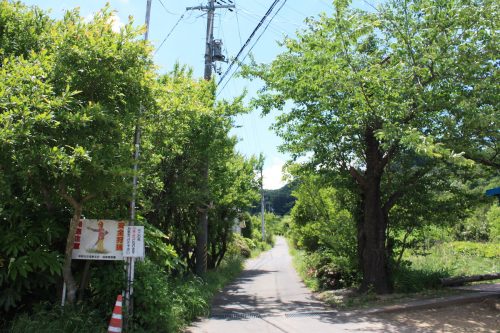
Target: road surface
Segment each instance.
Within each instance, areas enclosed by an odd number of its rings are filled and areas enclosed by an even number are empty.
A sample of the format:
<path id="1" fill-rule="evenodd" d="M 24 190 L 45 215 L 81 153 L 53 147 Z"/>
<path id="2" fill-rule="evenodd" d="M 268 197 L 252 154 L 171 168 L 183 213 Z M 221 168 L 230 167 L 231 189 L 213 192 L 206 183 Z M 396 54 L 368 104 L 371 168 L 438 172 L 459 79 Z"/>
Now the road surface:
<path id="1" fill-rule="evenodd" d="M 283 238 L 278 237 L 274 248 L 255 259 L 248 260 L 241 276 L 214 298 L 210 317 L 194 323 L 185 331 L 191 333 L 282 333 L 363 332 L 463 332 L 484 332 L 494 332 L 493 328 L 498 324 L 498 313 L 484 305 L 480 304 L 462 308 L 464 313 L 449 308 L 433 310 L 422 310 L 403 314 L 388 314 L 368 315 L 339 312 L 314 299 L 312 295 L 302 282 L 293 268 L 287 245 Z"/>

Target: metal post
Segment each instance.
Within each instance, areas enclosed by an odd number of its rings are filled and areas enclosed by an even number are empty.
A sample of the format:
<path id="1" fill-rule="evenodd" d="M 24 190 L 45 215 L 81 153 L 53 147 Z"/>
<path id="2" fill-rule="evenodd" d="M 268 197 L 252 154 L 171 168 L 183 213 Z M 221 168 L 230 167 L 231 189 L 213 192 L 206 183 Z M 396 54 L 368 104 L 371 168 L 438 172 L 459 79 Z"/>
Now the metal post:
<path id="1" fill-rule="evenodd" d="M 132 198 L 130 204 L 130 219 L 128 223 L 129 227 L 135 225 L 136 211 L 136 202 L 138 182 L 138 165 L 140 154 L 140 149 L 141 131 L 140 122 L 143 111 L 143 107 L 141 102 L 139 109 L 139 112 L 136 123 L 134 141 L 134 155 L 133 178 Z M 125 304 L 126 317 L 125 324 L 125 328 L 128 328 L 129 320 L 133 315 L 133 300 L 132 302 L 134 287 L 133 289 L 135 264 L 135 258 L 131 257 L 126 259 L 126 277 Z M 144 36 L 144 40 L 148 40 L 150 16 L 152 0 L 147 0 L 146 9 L 146 15 L 145 19 L 146 29 Z"/>
<path id="2" fill-rule="evenodd" d="M 204 79 L 208 81 L 211 79 L 212 69 L 212 56 L 213 28 L 214 14 L 215 10 L 214 3 L 215 0 L 210 0 L 208 5 L 207 18 L 206 44 L 205 59 L 205 64 Z"/>
<path id="3" fill-rule="evenodd" d="M 66 282 L 63 282 L 63 288 L 62 295 L 61 306 L 63 307 L 65 306 L 66 296 Z"/>
<path id="4" fill-rule="evenodd" d="M 205 53 L 205 60 L 204 79 L 208 81 L 211 80 L 212 75 L 213 57 L 213 41 L 214 17 L 215 9 L 222 8 L 234 8 L 234 5 L 215 5 L 215 0 L 209 0 L 207 6 L 187 7 L 186 10 L 207 10 L 206 48 Z M 199 212 L 198 223 L 198 228 L 196 238 L 196 247 L 195 251 L 196 255 L 196 266 L 195 270 L 198 275 L 202 275 L 205 273 L 207 265 L 207 252 L 208 230 L 208 207 L 198 207 Z M 209 161 L 208 156 L 205 156 L 204 166 L 201 169 L 201 175 L 205 183 L 204 189 L 205 193 L 208 185 L 209 177 Z"/>
<path id="5" fill-rule="evenodd" d="M 262 163 L 260 171 L 261 175 L 261 179 L 260 183 L 261 187 L 261 225 L 262 241 L 266 242 L 265 241 L 266 239 L 265 220 L 265 215 L 264 217 L 265 209 L 264 195 L 263 182 L 263 163 Z"/>

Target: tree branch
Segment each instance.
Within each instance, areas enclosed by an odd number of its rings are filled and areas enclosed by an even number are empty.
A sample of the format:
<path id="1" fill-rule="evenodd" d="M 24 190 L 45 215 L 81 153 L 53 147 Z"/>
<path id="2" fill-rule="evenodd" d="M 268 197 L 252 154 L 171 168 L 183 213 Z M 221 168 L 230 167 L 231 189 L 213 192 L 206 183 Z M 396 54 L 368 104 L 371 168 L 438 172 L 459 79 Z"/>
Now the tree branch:
<path id="1" fill-rule="evenodd" d="M 77 201 L 77 200 L 72 197 L 72 196 L 68 194 L 65 188 L 64 184 L 60 184 L 59 187 L 60 192 L 62 197 L 68 201 L 68 202 L 75 210 L 80 207 L 80 205 Z"/>
<path id="2" fill-rule="evenodd" d="M 397 269 L 398 267 L 399 269 L 401 262 L 402 258 L 405 250 L 407 246 L 407 239 L 409 235 L 410 235 L 414 228 L 415 227 L 410 227 L 407 229 L 402 242 L 402 247 L 395 265 Z"/>
<path id="3" fill-rule="evenodd" d="M 392 144 L 387 151 L 383 156 L 381 162 L 381 168 L 384 168 L 397 151 L 398 147 L 398 144 L 396 143 Z"/>
<path id="4" fill-rule="evenodd" d="M 90 194 L 89 194 L 82 199 L 82 203 L 83 203 L 92 199 L 96 196 L 96 195 L 92 193 Z"/>
<path id="5" fill-rule="evenodd" d="M 480 164 L 487 166 L 493 167 L 497 169 L 500 169 L 500 163 L 495 162 L 492 160 L 479 157 L 475 157 L 469 154 L 464 154 L 464 157 L 473 161 Z"/>
<path id="6" fill-rule="evenodd" d="M 355 179 L 362 189 L 365 189 L 367 186 L 366 181 L 362 174 L 360 174 L 358 170 L 351 166 L 349 169 L 349 172 L 354 179 Z"/>
<path id="7" fill-rule="evenodd" d="M 406 188 L 416 183 L 422 176 L 426 174 L 428 170 L 426 169 L 420 169 L 420 170 L 414 173 L 408 180 L 408 181 L 401 185 L 399 189 L 391 194 L 386 202 L 383 206 L 383 210 L 385 215 L 387 215 L 392 207 L 394 206 L 396 202 L 406 194 Z"/>

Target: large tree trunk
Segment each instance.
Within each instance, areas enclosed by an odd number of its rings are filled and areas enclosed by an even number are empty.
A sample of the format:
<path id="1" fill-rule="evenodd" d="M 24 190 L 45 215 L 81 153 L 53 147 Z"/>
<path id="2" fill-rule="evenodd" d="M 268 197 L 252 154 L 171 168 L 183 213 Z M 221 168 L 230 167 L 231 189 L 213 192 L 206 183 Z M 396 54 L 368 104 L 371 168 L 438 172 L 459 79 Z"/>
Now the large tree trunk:
<path id="1" fill-rule="evenodd" d="M 386 248 L 386 237 L 387 221 L 384 215 L 382 207 L 380 189 L 380 179 L 376 179 L 368 180 L 364 196 L 363 210 L 364 212 L 363 223 L 358 224 L 358 236 L 360 255 L 362 261 L 361 266 L 363 274 L 363 279 L 361 289 L 366 291 L 372 288 L 378 293 L 388 293 L 392 291 L 392 287 Z"/>
<path id="2" fill-rule="evenodd" d="M 366 163 L 366 170 L 364 176 L 360 175 L 357 171 L 351 170 L 351 173 L 358 183 L 361 189 L 362 203 L 362 216 L 357 225 L 358 229 L 357 235 L 358 239 L 358 255 L 363 276 L 361 290 L 366 291 L 371 289 L 380 294 L 392 292 L 392 284 L 389 264 L 389 260 L 386 249 L 386 233 L 388 222 L 388 218 L 382 202 L 381 185 L 382 174 L 386 163 L 385 159 L 380 149 L 379 143 L 375 137 L 373 129 L 368 128 L 365 133 Z"/>

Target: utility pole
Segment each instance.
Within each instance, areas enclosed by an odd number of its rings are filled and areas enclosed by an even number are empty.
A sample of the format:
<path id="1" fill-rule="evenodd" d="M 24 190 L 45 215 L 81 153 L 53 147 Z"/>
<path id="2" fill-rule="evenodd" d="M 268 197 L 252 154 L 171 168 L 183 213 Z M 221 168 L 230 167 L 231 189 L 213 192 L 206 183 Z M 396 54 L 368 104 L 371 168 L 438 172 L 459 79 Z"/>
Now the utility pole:
<path id="1" fill-rule="evenodd" d="M 136 122 L 134 140 L 134 157 L 132 198 L 130 204 L 130 219 L 128 223 L 129 226 L 134 226 L 136 215 L 136 201 L 138 182 L 138 165 L 140 153 L 140 149 L 141 131 L 140 122 L 143 109 L 142 102 L 139 108 L 139 113 Z M 124 324 L 126 330 L 130 319 L 133 315 L 133 298 L 134 286 L 135 258 L 132 257 L 127 258 L 126 271 L 127 278 L 126 279 L 125 302 L 126 315 Z M 150 16 L 152 0 L 147 0 L 146 7 L 146 14 L 145 19 L 146 29 L 143 40 L 148 41 Z"/>
<path id="2" fill-rule="evenodd" d="M 212 52 L 213 30 L 214 15 L 215 11 L 214 4 L 214 0 L 210 0 L 208 7 L 207 16 L 206 44 L 205 53 L 205 62 L 204 79 L 210 82 L 212 71 L 212 59 L 213 55 Z"/>
<path id="3" fill-rule="evenodd" d="M 208 4 L 204 6 L 187 7 L 186 10 L 203 10 L 207 11 L 207 21 L 206 38 L 205 61 L 204 80 L 211 80 L 213 63 L 216 61 L 224 61 L 219 54 L 217 54 L 214 52 L 219 44 L 214 43 L 213 33 L 214 23 L 214 15 L 216 9 L 227 9 L 231 10 L 236 6 L 233 4 L 225 5 L 219 4 L 219 0 L 209 0 Z M 227 0 L 231 3 L 232 3 L 232 0 Z M 216 2 L 218 3 L 216 6 Z"/>
<path id="4" fill-rule="evenodd" d="M 262 162 L 260 170 L 260 174 L 261 180 L 260 178 L 261 202 L 261 225 L 262 241 L 265 242 L 266 240 L 265 220 L 265 201 L 264 197 L 263 180 L 263 164 Z"/>
<path id="5" fill-rule="evenodd" d="M 264 241 L 264 243 L 266 238 L 265 221 L 265 201 L 264 197 L 263 180 L 263 175 L 264 157 L 262 153 L 260 153 L 259 158 L 257 162 L 256 169 L 260 171 L 260 181 L 261 203 L 261 229 L 262 241 Z"/>
<path id="6" fill-rule="evenodd" d="M 224 61 L 224 58 L 220 52 L 221 41 L 216 44 L 213 37 L 215 9 L 224 8 L 230 9 L 235 7 L 233 4 L 229 5 L 215 5 L 216 0 L 209 0 L 207 6 L 187 7 L 186 10 L 207 10 L 207 16 L 206 40 L 205 55 L 205 60 L 204 79 L 210 81 L 212 77 L 212 69 L 215 61 Z M 195 251 L 196 261 L 195 273 L 200 276 L 204 275 L 207 269 L 207 254 L 208 232 L 208 209 L 212 206 L 207 203 L 202 203 L 198 209 L 198 228 L 196 236 L 196 247 Z M 204 183 L 201 189 L 205 194 L 208 194 L 209 168 L 209 158 L 208 153 L 206 150 L 199 171 Z"/>

